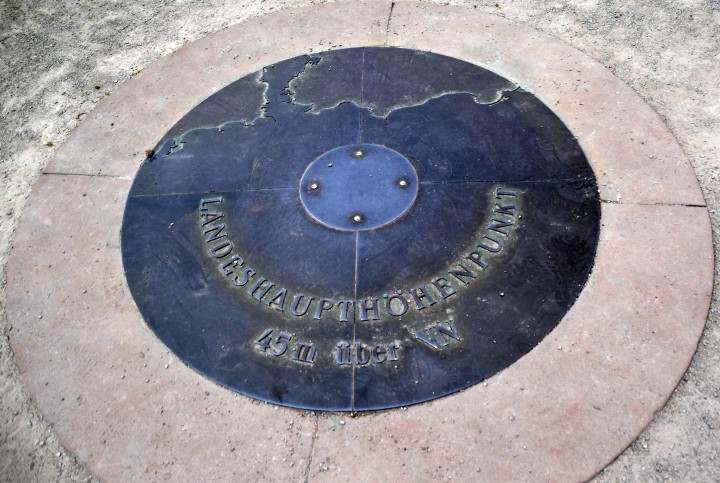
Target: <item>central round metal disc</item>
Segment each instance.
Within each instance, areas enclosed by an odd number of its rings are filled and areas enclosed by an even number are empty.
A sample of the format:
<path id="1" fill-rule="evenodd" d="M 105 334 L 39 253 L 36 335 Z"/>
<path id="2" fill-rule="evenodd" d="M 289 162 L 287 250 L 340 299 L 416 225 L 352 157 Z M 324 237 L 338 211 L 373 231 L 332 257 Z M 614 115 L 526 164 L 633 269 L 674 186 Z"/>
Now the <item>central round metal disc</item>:
<path id="1" fill-rule="evenodd" d="M 418 193 L 418 180 L 416 171 L 410 162 L 398 152 L 384 146 L 372 144 L 352 144 L 333 149 L 323 154 L 309 164 L 300 182 L 299 194 L 306 212 L 316 221 L 330 228 L 345 231 L 362 231 L 378 228 L 391 223 L 401 217 L 412 207 Z"/>
<path id="2" fill-rule="evenodd" d="M 309 409 L 360 411 L 404 406 L 447 395 L 477 383 L 508 367 L 537 345 L 563 318 L 584 286 L 593 265 L 599 230 L 600 206 L 595 177 L 573 134 L 538 98 L 503 77 L 473 64 L 432 53 L 398 48 L 366 47 L 315 53 L 278 62 L 226 86 L 192 109 L 165 135 L 139 169 L 128 198 L 122 228 L 123 263 L 130 290 L 148 326 L 179 358 L 203 375 L 243 394 L 278 404 Z"/>

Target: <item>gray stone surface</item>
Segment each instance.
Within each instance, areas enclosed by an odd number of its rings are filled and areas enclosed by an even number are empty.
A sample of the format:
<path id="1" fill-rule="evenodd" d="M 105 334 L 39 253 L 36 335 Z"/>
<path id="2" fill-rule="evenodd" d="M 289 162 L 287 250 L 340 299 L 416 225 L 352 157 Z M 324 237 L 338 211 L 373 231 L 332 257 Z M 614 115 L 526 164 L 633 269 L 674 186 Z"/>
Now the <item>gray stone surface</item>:
<path id="1" fill-rule="evenodd" d="M 12 234 L 31 186 L 50 156 L 101 97 L 111 95 L 118 83 L 183 43 L 267 10 L 308 2 L 206 2 L 174 3 L 149 1 L 141 5 L 83 3 L 59 6 L 50 2 L 37 2 L 31 7 L 9 1 L 0 6 L 0 99 L 5 129 L 0 134 L 0 161 L 3 165 L 0 194 L 0 266 L 4 267 Z M 522 22 L 558 37 L 593 56 L 636 90 L 667 122 L 696 169 L 709 206 L 714 230 L 719 226 L 717 211 L 720 98 L 718 56 L 720 37 L 718 2 L 657 3 L 641 2 L 518 2 L 476 3 L 477 8 Z M 671 401 L 634 445 L 598 478 L 602 481 L 634 480 L 718 481 L 720 474 L 716 458 L 720 446 L 717 433 L 720 422 L 720 371 L 718 351 L 720 332 L 715 304 L 696 359 Z M 20 384 L 5 336 L 0 345 L 0 480 L 81 481 L 90 477 L 58 443 L 50 427 L 44 423 Z M 2 314 L 3 331 L 7 334 L 13 327 Z M 322 472 L 325 462 L 317 461 L 311 472 Z M 474 2 L 452 2 L 472 6 Z"/>

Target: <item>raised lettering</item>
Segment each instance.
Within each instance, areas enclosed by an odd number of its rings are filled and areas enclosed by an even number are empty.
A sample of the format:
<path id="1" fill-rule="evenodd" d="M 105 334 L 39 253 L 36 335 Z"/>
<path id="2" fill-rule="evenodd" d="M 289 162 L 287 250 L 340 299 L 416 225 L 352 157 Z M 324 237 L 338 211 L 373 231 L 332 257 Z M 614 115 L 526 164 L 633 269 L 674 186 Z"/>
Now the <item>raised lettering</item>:
<path id="1" fill-rule="evenodd" d="M 272 344 L 271 351 L 274 356 L 279 357 L 283 355 L 287 351 L 289 343 L 292 338 L 291 334 L 285 331 L 281 331 L 278 336 L 276 340 Z"/>
<path id="2" fill-rule="evenodd" d="M 233 279 L 233 283 L 238 286 L 245 286 L 251 278 L 252 278 L 256 275 L 256 271 L 252 268 L 246 267 L 241 271 L 240 275 L 238 275 Z"/>
<path id="3" fill-rule="evenodd" d="M 335 353 L 335 363 L 338 365 L 350 365 L 351 361 L 350 360 L 350 343 L 343 341 L 337 342 Z"/>
<path id="4" fill-rule="evenodd" d="M 420 330 L 415 332 L 415 338 L 426 345 L 435 350 L 439 350 L 439 346 L 433 337 L 426 331 Z"/>
<path id="5" fill-rule="evenodd" d="M 486 234 L 478 245 L 478 247 L 487 251 L 491 253 L 497 253 L 501 251 L 503 247 L 502 242 L 494 239 L 487 235 Z M 494 243 L 494 246 L 489 245 L 484 241 L 487 240 Z"/>
<path id="6" fill-rule="evenodd" d="M 205 236 L 206 242 L 209 243 L 219 240 L 219 239 L 227 237 L 227 235 L 224 231 L 226 227 L 224 223 L 220 223 L 220 224 L 208 229 L 203 232 Z"/>
<path id="7" fill-rule="evenodd" d="M 233 255 L 228 262 L 224 263 L 221 267 L 221 272 L 226 276 L 230 276 L 235 272 L 229 267 L 235 268 L 239 266 L 242 266 L 244 262 L 242 258 L 238 255 Z"/>
<path id="8" fill-rule="evenodd" d="M 286 288 L 281 288 L 276 295 L 271 298 L 268 302 L 267 305 L 277 311 L 284 312 L 284 306 L 286 298 L 287 292 Z"/>
<path id="9" fill-rule="evenodd" d="M 444 335 L 457 341 L 461 341 L 461 338 L 454 324 L 452 319 L 450 319 L 444 324 L 438 322 L 437 328 L 438 332 Z"/>
<path id="10" fill-rule="evenodd" d="M 411 295 L 415 303 L 417 310 L 422 310 L 437 303 L 433 297 L 432 297 L 427 289 L 427 286 L 422 286 L 424 287 L 414 288 L 410 290 Z M 424 300 L 428 301 L 426 306 Z"/>
<path id="11" fill-rule="evenodd" d="M 481 269 L 484 270 L 488 267 L 488 263 L 482 259 L 482 257 L 478 252 L 474 251 L 470 252 L 466 258 L 467 259 L 472 262 L 476 265 Z"/>
<path id="12" fill-rule="evenodd" d="M 339 308 L 339 320 L 342 322 L 349 322 L 349 313 L 350 307 L 354 305 L 354 302 L 351 300 L 344 300 L 337 303 L 337 307 Z"/>
<path id="13" fill-rule="evenodd" d="M 503 190 L 505 189 L 499 186 L 496 190 L 496 198 L 507 196 L 513 197 L 517 196 L 515 192 Z"/>
<path id="14" fill-rule="evenodd" d="M 380 320 L 379 311 L 379 299 L 376 297 L 371 297 L 361 301 L 359 304 L 359 313 L 361 321 L 368 321 L 368 312 L 372 312 L 371 316 L 372 320 Z M 372 306 L 368 307 L 368 302 L 370 301 L 371 305 Z"/>
<path id="15" fill-rule="evenodd" d="M 513 226 L 514 222 L 507 222 L 493 218 L 491 223 L 488 227 L 489 230 L 499 233 L 505 236 L 509 234 L 501 229 Z"/>
<path id="16" fill-rule="evenodd" d="M 477 278 L 477 276 L 463 265 L 462 262 L 458 262 L 457 268 L 451 269 L 447 272 L 451 275 L 466 286 L 470 284 L 471 281 Z"/>
<path id="17" fill-rule="evenodd" d="M 515 208 L 515 206 L 511 204 L 512 205 L 502 205 L 496 202 L 494 210 L 497 213 L 509 216 L 509 217 L 514 218 Z"/>
<path id="18" fill-rule="evenodd" d="M 396 361 L 398 360 L 398 356 L 397 351 L 400 347 L 397 343 L 393 342 L 394 343 L 389 344 L 387 349 L 388 351 L 388 360 L 391 361 Z"/>
<path id="19" fill-rule="evenodd" d="M 223 258 L 231 253 L 233 249 L 232 242 L 226 241 L 220 245 L 214 247 L 209 250 L 210 255 L 218 259 Z"/>
<path id="20" fill-rule="evenodd" d="M 453 341 L 460 342 L 462 339 L 452 319 L 450 319 L 443 323 L 438 322 L 430 325 L 423 329 L 417 331 L 413 334 L 417 340 L 434 350 L 440 350 L 447 346 Z"/>
<path id="21" fill-rule="evenodd" d="M 365 345 L 360 343 L 355 344 L 356 359 L 356 363 L 361 366 L 367 365 L 370 361 L 371 355 L 372 355 L 369 349 Z"/>
<path id="22" fill-rule="evenodd" d="M 261 335 L 255 342 L 256 346 L 263 351 L 267 351 L 271 341 L 271 337 L 273 330 L 271 329 L 266 329 Z"/>
<path id="23" fill-rule="evenodd" d="M 326 299 L 321 299 L 317 304 L 313 318 L 319 321 L 322 317 L 323 312 L 327 311 L 333 308 L 334 304 L 333 301 Z"/>
<path id="24" fill-rule="evenodd" d="M 384 346 L 380 345 L 378 345 L 373 349 L 373 354 L 375 362 L 380 363 L 384 363 L 387 359 L 387 350 Z"/>
<path id="25" fill-rule="evenodd" d="M 202 213 L 200 216 L 203 222 L 202 225 L 203 227 L 214 222 L 223 218 L 225 216 L 221 213 Z"/>
<path id="26" fill-rule="evenodd" d="M 396 316 L 401 316 L 405 314 L 408 310 L 409 306 L 407 301 L 402 294 L 396 294 L 384 294 L 386 311 L 389 315 Z"/>
<path id="27" fill-rule="evenodd" d="M 298 343 L 293 355 L 293 357 L 296 361 L 306 363 L 313 364 L 316 354 L 316 350 L 313 344 L 309 343 L 302 342 Z"/>
<path id="28" fill-rule="evenodd" d="M 293 316 L 300 317 L 305 315 L 308 311 L 310 306 L 314 299 L 313 297 L 308 298 L 302 294 L 295 294 L 291 306 L 291 313 Z M 300 309 L 300 303 L 303 298 L 307 298 L 307 302 L 304 307 L 305 308 Z"/>
<path id="29" fill-rule="evenodd" d="M 438 292 L 442 297 L 444 299 L 446 299 L 455 294 L 456 294 L 456 291 L 445 277 L 439 277 L 432 281 L 433 287 L 434 285 Z"/>
<path id="30" fill-rule="evenodd" d="M 207 198 L 201 199 L 200 205 L 200 209 L 203 211 L 207 211 L 206 205 L 210 204 L 221 203 L 223 199 L 221 198 L 223 197 L 214 197 L 212 198 Z"/>
<path id="31" fill-rule="evenodd" d="M 273 283 L 261 277 L 258 277 L 251 286 L 247 289 L 247 293 L 251 296 L 258 301 L 261 301 L 262 299 L 269 291 L 274 285 Z M 264 287 L 262 286 L 267 282 L 269 284 Z"/>

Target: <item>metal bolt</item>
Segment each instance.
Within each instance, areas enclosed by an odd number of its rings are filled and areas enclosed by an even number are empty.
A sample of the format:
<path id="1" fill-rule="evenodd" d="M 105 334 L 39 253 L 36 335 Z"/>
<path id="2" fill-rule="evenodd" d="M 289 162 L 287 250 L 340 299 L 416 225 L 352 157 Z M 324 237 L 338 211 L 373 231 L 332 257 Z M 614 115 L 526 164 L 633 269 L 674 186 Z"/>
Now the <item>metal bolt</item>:
<path id="1" fill-rule="evenodd" d="M 351 215 L 351 219 L 352 223 L 357 224 L 359 224 L 363 222 L 364 220 L 364 218 L 362 214 L 358 213 Z"/>
<path id="2" fill-rule="evenodd" d="M 405 188 L 409 185 L 409 181 L 405 178 L 400 178 L 397 183 L 399 187 L 404 188 Z"/>
<path id="3" fill-rule="evenodd" d="M 359 149 L 354 152 L 354 156 L 358 158 L 362 158 L 364 155 L 364 151 L 360 149 Z"/>
<path id="4" fill-rule="evenodd" d="M 309 190 L 312 191 L 316 191 L 318 190 L 320 186 L 318 182 L 311 182 L 309 185 Z"/>

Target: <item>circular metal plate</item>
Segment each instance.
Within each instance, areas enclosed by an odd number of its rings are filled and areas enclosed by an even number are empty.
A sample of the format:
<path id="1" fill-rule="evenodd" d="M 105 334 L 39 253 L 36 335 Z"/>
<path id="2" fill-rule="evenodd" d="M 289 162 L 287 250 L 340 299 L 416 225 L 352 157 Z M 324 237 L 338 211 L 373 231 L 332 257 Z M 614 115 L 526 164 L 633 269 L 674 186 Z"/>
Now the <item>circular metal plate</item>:
<path id="1" fill-rule="evenodd" d="M 354 144 L 336 148 L 325 153 L 308 166 L 300 182 L 299 196 L 307 213 L 318 222 L 330 228 L 346 231 L 361 231 L 379 228 L 397 220 L 411 209 L 418 193 L 418 176 L 411 163 L 400 154 L 384 146 L 368 144 Z"/>
<path id="2" fill-rule="evenodd" d="M 150 327 L 180 358 L 207 376 L 239 392 L 271 402 L 312 409 L 363 410 L 401 406 L 443 396 L 483 380 L 527 353 L 557 324 L 578 296 L 592 267 L 599 227 L 599 202 L 594 175 L 571 133 L 539 99 L 491 72 L 463 61 L 425 52 L 393 48 L 355 48 L 298 57 L 275 64 L 234 83 L 207 99 L 177 123 L 139 170 L 127 201 L 121 244 L 126 275 L 135 300 Z M 242 116 L 236 106 L 259 106 L 255 114 Z"/>

